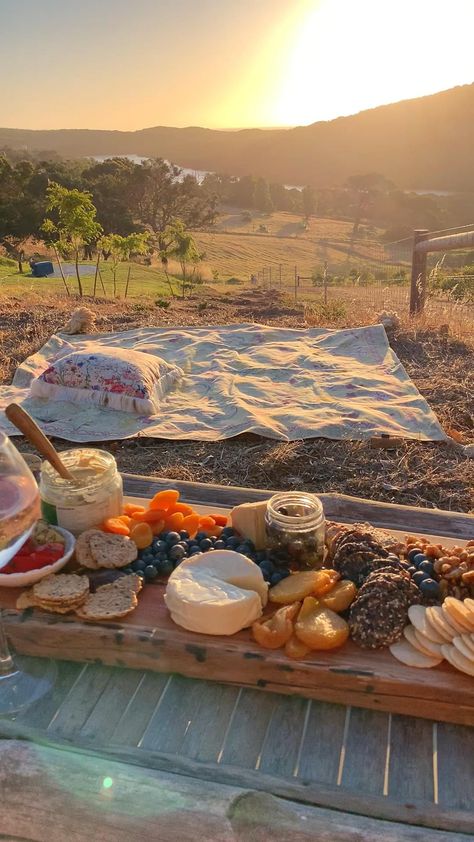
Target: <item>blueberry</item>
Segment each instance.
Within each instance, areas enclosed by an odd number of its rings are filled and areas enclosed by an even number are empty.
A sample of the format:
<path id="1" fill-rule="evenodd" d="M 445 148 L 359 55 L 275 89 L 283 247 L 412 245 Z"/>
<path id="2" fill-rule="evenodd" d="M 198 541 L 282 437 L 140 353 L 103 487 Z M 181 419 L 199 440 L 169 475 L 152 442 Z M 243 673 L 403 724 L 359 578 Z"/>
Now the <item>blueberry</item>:
<path id="1" fill-rule="evenodd" d="M 245 544 L 241 544 L 236 547 L 235 551 L 241 554 L 246 555 L 250 552 L 249 546 Z"/>
<path id="2" fill-rule="evenodd" d="M 186 556 L 186 552 L 180 545 L 175 545 L 170 548 L 168 555 L 169 559 L 173 561 L 173 562 L 180 561 Z"/>
<path id="3" fill-rule="evenodd" d="M 241 544 L 241 539 L 237 537 L 233 536 L 231 536 L 231 537 L 227 539 L 227 546 L 229 549 L 233 549 L 233 550 Z"/>
<path id="4" fill-rule="evenodd" d="M 420 589 L 425 596 L 436 598 L 440 595 L 440 588 L 439 583 L 431 578 L 425 578 L 420 584 Z"/>
<path id="5" fill-rule="evenodd" d="M 413 564 L 418 568 L 420 563 L 427 560 L 427 557 L 422 553 L 417 553 L 412 560 Z"/>
<path id="6" fill-rule="evenodd" d="M 282 568 L 278 571 L 281 578 L 286 578 L 291 575 L 290 572 L 291 571 L 287 568 Z"/>
<path id="7" fill-rule="evenodd" d="M 158 572 L 156 568 L 152 565 L 147 565 L 145 568 L 144 573 L 145 581 L 152 581 L 158 574 Z"/>
<path id="8" fill-rule="evenodd" d="M 122 568 L 122 572 L 128 575 L 134 572 L 131 566 L 126 566 L 128 567 Z"/>
<path id="9" fill-rule="evenodd" d="M 212 541 L 208 538 L 206 537 L 200 541 L 199 546 L 201 550 L 201 551 L 205 552 L 212 548 Z"/>
<path id="10" fill-rule="evenodd" d="M 132 570 L 135 572 L 144 571 L 145 567 L 147 566 L 145 562 L 140 559 L 136 559 L 132 564 Z"/>
<path id="11" fill-rule="evenodd" d="M 270 585 L 273 586 L 278 584 L 284 577 L 285 576 L 282 576 L 280 572 L 274 572 L 270 577 Z"/>
<path id="12" fill-rule="evenodd" d="M 198 547 L 196 547 L 190 552 L 190 556 L 195 556 L 193 555 L 201 554 L 202 550 Z"/>
<path id="13" fill-rule="evenodd" d="M 160 554 L 162 553 L 166 553 L 168 548 L 168 544 L 163 540 L 159 539 L 155 539 L 153 542 L 152 546 L 154 551 Z"/>
<path id="14" fill-rule="evenodd" d="M 275 568 L 272 562 L 267 560 L 264 561 L 259 564 L 261 572 L 265 576 L 272 576 L 275 572 Z"/>
<path id="15" fill-rule="evenodd" d="M 169 531 L 166 531 L 166 530 L 159 534 L 158 538 L 161 540 L 166 541 L 167 538 L 169 534 Z"/>
<path id="16" fill-rule="evenodd" d="M 428 560 L 421 562 L 418 567 L 418 570 L 428 574 L 428 576 L 432 576 L 434 571 L 434 567 L 432 562 Z"/>
<path id="17" fill-rule="evenodd" d="M 168 546 L 172 546 L 180 542 L 180 535 L 176 532 L 169 532 L 166 539 Z"/>
<path id="18" fill-rule="evenodd" d="M 235 532 L 233 528 L 229 526 L 227 526 L 222 529 L 221 535 L 224 539 L 225 538 L 231 537 L 235 535 Z"/>
<path id="19" fill-rule="evenodd" d="M 413 548 L 408 552 L 407 557 L 409 560 L 413 562 L 416 555 L 421 554 L 422 554 L 422 550 L 420 548 L 414 547 L 416 548 Z"/>
<path id="20" fill-rule="evenodd" d="M 257 563 L 261 562 L 261 561 L 265 560 L 266 556 L 266 552 L 264 551 L 257 551 L 256 555 L 256 559 Z"/>
<path id="21" fill-rule="evenodd" d="M 222 540 L 217 540 L 214 545 L 214 547 L 216 550 L 225 549 L 225 542 Z"/>
<path id="22" fill-rule="evenodd" d="M 165 561 L 160 561 L 157 567 L 157 571 L 159 575 L 164 576 L 168 576 L 173 570 L 173 562 L 169 560 L 163 560 Z"/>
<path id="23" fill-rule="evenodd" d="M 141 560 L 147 564 L 151 564 L 153 560 L 154 556 L 153 552 L 149 550 L 147 550 L 140 555 Z"/>
<path id="24" fill-rule="evenodd" d="M 195 539 L 198 543 L 202 540 L 203 540 L 208 537 L 207 536 L 206 532 L 203 532 L 201 531 L 196 534 Z"/>
<path id="25" fill-rule="evenodd" d="M 413 574 L 417 572 L 417 568 L 415 566 L 411 566 L 407 568 L 411 576 L 413 576 Z"/>
<path id="26" fill-rule="evenodd" d="M 179 533 L 181 540 L 188 540 L 189 538 L 189 533 L 185 530 L 181 530 Z"/>
<path id="27" fill-rule="evenodd" d="M 417 571 L 412 575 L 412 579 L 414 583 L 418 586 L 420 586 L 423 581 L 430 578 L 427 574 L 422 571 Z"/>
<path id="28" fill-rule="evenodd" d="M 143 570 L 137 570 L 139 571 L 134 571 L 138 577 L 139 576 L 142 579 L 146 578 Z"/>

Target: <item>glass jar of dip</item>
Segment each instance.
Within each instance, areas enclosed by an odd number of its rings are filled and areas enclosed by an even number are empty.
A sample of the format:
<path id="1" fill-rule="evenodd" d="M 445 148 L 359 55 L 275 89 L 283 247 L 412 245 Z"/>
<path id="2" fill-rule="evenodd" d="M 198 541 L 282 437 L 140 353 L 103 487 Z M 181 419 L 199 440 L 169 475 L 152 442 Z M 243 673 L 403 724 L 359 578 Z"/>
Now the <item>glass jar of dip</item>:
<path id="1" fill-rule="evenodd" d="M 63 479 L 48 462 L 43 462 L 41 470 L 40 489 L 42 517 L 52 525 L 58 525 L 77 535 L 86 530 L 98 526 L 104 519 L 121 515 L 123 503 L 123 485 L 114 457 L 106 451 L 89 448 L 79 448 L 61 452 L 61 459 L 74 477 L 74 481 Z"/>
<path id="2" fill-rule="evenodd" d="M 285 564 L 292 570 L 308 570 L 321 568 L 324 562 L 325 540 L 325 519 L 322 504 L 318 497 L 309 493 L 299 492 L 282 492 L 269 499 L 265 516 L 267 547 L 270 551 L 271 557 L 277 564 Z"/>

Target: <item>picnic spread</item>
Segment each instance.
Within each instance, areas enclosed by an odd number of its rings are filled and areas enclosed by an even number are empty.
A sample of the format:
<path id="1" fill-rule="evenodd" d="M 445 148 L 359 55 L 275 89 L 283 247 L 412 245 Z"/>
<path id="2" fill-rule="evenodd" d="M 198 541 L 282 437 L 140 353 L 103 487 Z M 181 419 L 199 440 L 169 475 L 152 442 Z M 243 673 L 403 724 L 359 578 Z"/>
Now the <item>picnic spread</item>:
<path id="1" fill-rule="evenodd" d="M 16 647 L 30 654 L 49 654 L 52 645 L 59 656 L 87 658 L 98 650 L 104 662 L 173 670 L 188 675 L 265 685 L 284 673 L 289 691 L 337 701 L 356 688 L 360 705 L 379 703 L 387 710 L 407 711 L 406 687 L 416 687 L 418 705 L 414 715 L 433 716 L 438 695 L 442 693 L 446 710 L 441 716 L 453 721 L 474 722 L 472 697 L 474 669 L 474 539 L 457 543 L 439 536 L 405 535 L 365 523 L 343 524 L 326 519 L 318 496 L 299 492 L 278 493 L 267 500 L 240 503 L 230 511 L 204 512 L 181 500 L 178 490 L 166 487 L 147 500 L 123 500 L 120 484 L 108 498 L 107 516 L 96 497 L 94 469 L 103 474 L 102 451 L 78 449 L 62 454 L 65 462 L 80 479 L 61 480 L 64 496 L 62 505 L 52 504 L 48 483 L 40 482 L 43 523 L 0 576 L 1 600 L 22 618 L 11 626 Z M 75 553 L 61 566 L 61 533 L 75 532 Z M 158 633 L 161 656 L 154 658 L 149 641 Z M 30 577 L 35 566 L 33 587 L 18 589 L 22 576 Z M 67 497 L 67 483 L 77 492 L 77 482 L 83 497 Z M 124 638 L 117 634 L 117 623 L 123 623 Z M 127 629 L 133 634 L 133 645 L 126 641 Z M 92 503 L 88 496 L 88 485 L 93 487 Z"/>
<path id="2" fill-rule="evenodd" d="M 46 433 L 75 443 L 124 439 L 139 435 L 174 440 L 185 439 L 215 441 L 250 432 L 274 439 L 291 441 L 316 437 L 363 440 L 382 434 L 424 441 L 447 439 L 437 419 L 391 348 L 383 325 L 338 330 L 318 329 L 299 330 L 253 324 L 216 327 L 142 328 L 116 333 L 71 336 L 55 335 L 37 352 L 18 367 L 11 385 L 0 387 L 0 411 L 12 402 L 22 403 Z M 0 430 L 11 436 L 18 433 L 0 412 Z"/>

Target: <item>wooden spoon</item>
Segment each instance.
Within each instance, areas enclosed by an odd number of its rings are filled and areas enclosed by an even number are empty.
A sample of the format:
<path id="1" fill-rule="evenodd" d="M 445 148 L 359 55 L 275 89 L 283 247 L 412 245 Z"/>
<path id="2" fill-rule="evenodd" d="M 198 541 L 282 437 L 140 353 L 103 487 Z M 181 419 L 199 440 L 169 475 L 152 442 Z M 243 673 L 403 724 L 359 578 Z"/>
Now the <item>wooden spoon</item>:
<path id="1" fill-rule="evenodd" d="M 5 410 L 5 414 L 8 419 L 53 467 L 59 474 L 64 479 L 75 481 L 74 477 L 63 463 L 58 453 L 30 415 L 19 405 L 12 403 Z"/>

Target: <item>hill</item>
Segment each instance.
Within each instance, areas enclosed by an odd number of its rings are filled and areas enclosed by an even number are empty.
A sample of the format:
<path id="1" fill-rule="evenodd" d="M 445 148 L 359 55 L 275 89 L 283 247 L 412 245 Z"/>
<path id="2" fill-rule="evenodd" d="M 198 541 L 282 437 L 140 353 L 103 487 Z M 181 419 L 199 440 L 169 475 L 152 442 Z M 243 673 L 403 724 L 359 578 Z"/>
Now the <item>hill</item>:
<path id="1" fill-rule="evenodd" d="M 230 132 L 194 127 L 185 128 L 155 127 L 132 132 L 93 130 L 61 130 L 41 131 L 0 128 L 0 145 L 35 150 L 53 150 L 65 156 L 119 155 L 130 154 L 165 157 L 184 167 L 242 175 L 251 173 L 288 184 L 309 184 L 320 187 L 342 184 L 348 176 L 376 171 L 391 179 L 401 188 L 458 191 L 474 191 L 474 171 L 470 165 L 474 136 L 474 83 L 428 96 L 383 106 L 351 116 L 291 129 L 275 130 L 252 129 Z"/>

